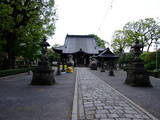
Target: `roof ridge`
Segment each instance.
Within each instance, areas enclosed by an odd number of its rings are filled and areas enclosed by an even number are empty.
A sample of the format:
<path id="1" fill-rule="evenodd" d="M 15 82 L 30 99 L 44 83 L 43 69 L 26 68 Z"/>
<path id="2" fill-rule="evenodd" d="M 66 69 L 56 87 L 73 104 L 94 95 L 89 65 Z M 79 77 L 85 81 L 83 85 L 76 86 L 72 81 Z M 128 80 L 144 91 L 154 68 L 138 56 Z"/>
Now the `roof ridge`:
<path id="1" fill-rule="evenodd" d="M 66 37 L 90 37 L 94 38 L 94 36 L 92 35 L 70 35 L 68 33 Z"/>

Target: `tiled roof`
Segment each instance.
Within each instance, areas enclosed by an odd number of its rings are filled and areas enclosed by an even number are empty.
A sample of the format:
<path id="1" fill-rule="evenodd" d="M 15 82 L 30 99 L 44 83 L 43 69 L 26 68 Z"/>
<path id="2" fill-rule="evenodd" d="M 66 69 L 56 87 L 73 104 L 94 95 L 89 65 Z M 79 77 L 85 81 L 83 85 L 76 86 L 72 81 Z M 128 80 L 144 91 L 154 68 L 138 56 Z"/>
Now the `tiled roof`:
<path id="1" fill-rule="evenodd" d="M 101 48 L 97 46 L 96 41 L 94 37 L 90 35 L 67 35 L 65 39 L 65 42 L 63 46 L 57 47 L 53 49 L 57 50 L 62 51 L 63 54 L 73 54 L 79 52 L 83 52 L 89 54 L 98 54 L 100 50 L 101 51 L 105 48 Z"/>
<path id="2" fill-rule="evenodd" d="M 106 49 L 96 57 L 107 58 L 118 58 L 118 56 L 117 56 L 113 53 L 111 52 L 109 48 Z"/>

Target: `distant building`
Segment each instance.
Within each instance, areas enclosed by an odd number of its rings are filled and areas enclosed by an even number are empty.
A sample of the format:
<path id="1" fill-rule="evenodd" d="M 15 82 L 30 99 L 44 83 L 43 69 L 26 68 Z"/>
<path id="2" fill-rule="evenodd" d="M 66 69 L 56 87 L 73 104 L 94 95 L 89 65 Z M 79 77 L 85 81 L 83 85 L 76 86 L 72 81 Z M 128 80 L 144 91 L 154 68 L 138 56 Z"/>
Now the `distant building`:
<path id="1" fill-rule="evenodd" d="M 94 55 L 98 55 L 100 52 L 104 50 L 104 48 L 101 48 L 97 46 L 96 41 L 94 37 L 95 36 L 89 35 L 67 35 L 65 39 L 65 42 L 63 46 L 53 48 L 54 51 L 60 54 L 61 54 L 62 60 L 63 62 L 68 60 L 68 56 L 72 56 L 74 63 L 75 66 L 88 66 L 90 61 L 90 57 Z"/>

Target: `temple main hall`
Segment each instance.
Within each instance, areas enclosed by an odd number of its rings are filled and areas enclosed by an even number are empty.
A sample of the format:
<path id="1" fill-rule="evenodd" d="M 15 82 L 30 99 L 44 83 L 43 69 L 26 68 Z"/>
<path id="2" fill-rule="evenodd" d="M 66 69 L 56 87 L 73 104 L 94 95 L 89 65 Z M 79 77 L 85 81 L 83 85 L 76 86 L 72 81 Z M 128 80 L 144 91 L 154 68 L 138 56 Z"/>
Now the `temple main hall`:
<path id="1" fill-rule="evenodd" d="M 54 51 L 60 54 L 61 54 L 61 58 L 63 62 L 67 62 L 69 58 L 69 56 L 72 56 L 72 58 L 74 62 L 74 66 L 88 66 L 90 61 L 90 58 L 95 55 L 97 55 L 105 49 L 98 46 L 97 45 L 95 37 L 92 35 L 66 35 L 65 41 L 63 46 L 61 46 L 53 48 Z"/>

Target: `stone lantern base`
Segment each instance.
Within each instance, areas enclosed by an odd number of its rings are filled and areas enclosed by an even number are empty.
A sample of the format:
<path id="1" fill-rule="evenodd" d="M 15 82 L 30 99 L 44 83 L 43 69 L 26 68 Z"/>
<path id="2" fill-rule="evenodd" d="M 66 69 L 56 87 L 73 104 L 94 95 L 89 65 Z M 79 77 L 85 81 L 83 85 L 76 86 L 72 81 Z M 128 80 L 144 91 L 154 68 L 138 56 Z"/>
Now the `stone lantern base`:
<path id="1" fill-rule="evenodd" d="M 32 80 L 31 85 L 52 85 L 56 83 L 55 81 L 54 74 L 54 70 L 52 69 L 48 66 L 38 66 L 34 72 L 33 71 L 33 76 Z"/>
<path id="2" fill-rule="evenodd" d="M 113 70 L 109 70 L 109 76 L 114 76 L 114 71 Z"/>
<path id="3" fill-rule="evenodd" d="M 135 61 L 131 63 L 130 63 L 127 70 L 127 77 L 125 81 L 125 83 L 131 86 L 135 86 L 146 87 L 152 87 L 151 82 L 150 84 L 149 76 L 147 72 L 144 67 L 144 65 L 142 61 L 141 62 L 139 61 L 135 62 Z"/>
<path id="4" fill-rule="evenodd" d="M 97 63 L 93 61 L 92 61 L 89 66 L 90 66 L 90 69 L 93 70 L 97 70 Z"/>

